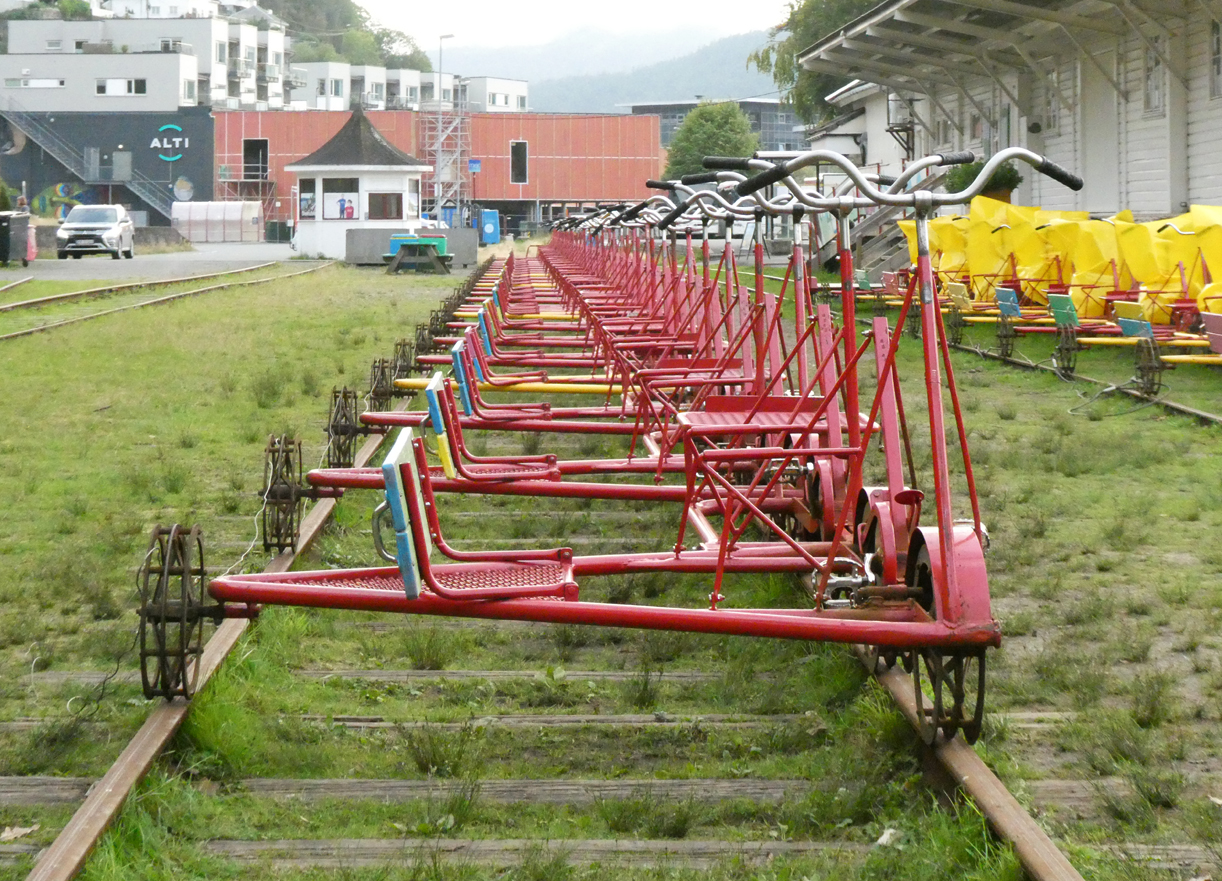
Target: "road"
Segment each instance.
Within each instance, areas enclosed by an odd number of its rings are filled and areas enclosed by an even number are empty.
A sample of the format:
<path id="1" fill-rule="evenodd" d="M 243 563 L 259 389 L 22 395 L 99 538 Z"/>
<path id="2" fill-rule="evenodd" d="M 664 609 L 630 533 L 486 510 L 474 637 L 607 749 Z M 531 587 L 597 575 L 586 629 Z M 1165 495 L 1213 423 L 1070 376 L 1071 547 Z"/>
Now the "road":
<path id="1" fill-rule="evenodd" d="M 153 280 L 228 271 L 274 261 L 286 261 L 297 255 L 286 243 L 202 243 L 196 245 L 194 250 L 155 254 L 142 254 L 138 251 L 133 260 L 114 260 L 108 256 L 88 256 L 77 259 L 57 260 L 53 252 L 43 252 L 29 267 L 22 267 L 19 260 L 0 268 L 0 286 L 30 275 L 39 280 L 100 280 L 110 282 Z M 316 261 L 300 261 L 303 269 Z"/>

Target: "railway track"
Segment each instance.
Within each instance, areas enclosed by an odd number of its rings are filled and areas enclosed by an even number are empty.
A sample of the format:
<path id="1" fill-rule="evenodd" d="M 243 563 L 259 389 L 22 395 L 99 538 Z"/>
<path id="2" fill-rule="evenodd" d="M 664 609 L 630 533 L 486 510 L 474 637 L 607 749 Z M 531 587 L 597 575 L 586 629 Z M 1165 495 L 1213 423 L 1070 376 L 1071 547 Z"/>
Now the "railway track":
<path id="1" fill-rule="evenodd" d="M 149 282 L 131 283 L 66 293 L 0 305 L 0 322 L 5 314 L 30 315 L 37 311 L 80 301 L 92 301 L 121 294 L 131 294 L 139 297 L 134 302 L 56 320 L 52 320 L 0 334 L 0 342 L 28 336 L 135 309 L 168 303 L 180 299 L 233 288 L 264 284 L 312 273 L 331 264 L 327 263 L 287 273 L 280 273 L 254 279 L 222 282 L 188 290 L 142 298 L 141 292 L 152 292 L 156 289 L 256 272 L 278 264 L 268 263 L 232 271 Z"/>
<path id="2" fill-rule="evenodd" d="M 109 772 L 92 786 L 84 804 L 53 845 L 42 854 L 29 878 L 41 880 L 72 877 L 131 791 L 184 720 L 190 706 L 179 700 L 158 707 Z M 1012 844 L 1033 879 L 1072 879 L 1081 877 L 969 746 L 955 740 L 933 751 L 950 775 L 972 794 L 999 835 Z M 687 854 L 693 866 L 709 865 L 719 860 L 750 853 L 761 859 L 795 853 L 854 854 L 862 849 L 843 842 L 753 842 L 728 845 L 724 842 L 638 842 L 632 847 L 595 840 L 570 840 L 565 845 L 575 860 L 632 859 L 632 853 L 642 854 L 636 865 L 651 865 Z M 267 860 L 284 867 L 378 865 L 403 854 L 406 844 L 400 840 L 226 842 L 209 843 L 208 852 L 241 862 Z M 426 846 L 444 854 L 502 865 L 506 859 L 519 859 L 526 844 L 519 840 L 483 843 L 465 839 L 431 838 Z M 246 622 L 236 618 L 221 625 L 208 644 L 202 666 L 200 687 L 221 665 L 244 631 Z M 618 797 L 614 795 L 590 796 L 588 788 L 574 794 L 582 781 L 544 782 L 522 779 L 511 785 L 544 798 L 557 786 L 568 786 L 569 799 Z M 335 504 L 326 499 L 314 506 L 302 527 L 302 551 L 316 539 Z M 893 670 L 879 677 L 912 721 L 910 680 Z M 405 786 L 411 781 L 392 781 L 373 787 L 374 791 L 404 784 L 397 797 L 408 798 L 422 790 Z M 381 440 L 373 437 L 358 454 L 358 464 L 371 460 Z M 282 554 L 268 569 L 282 572 L 293 564 L 294 554 Z M 671 724 L 654 716 L 623 721 L 625 725 Z M 441 674 L 412 670 L 401 677 L 404 682 L 419 677 L 447 678 Z M 264 795 L 274 790 L 291 793 L 293 783 L 262 784 Z M 568 723 L 589 725 L 607 721 L 606 717 L 560 720 Z M 297 782 L 299 792 L 326 785 L 327 781 Z M 384 721 L 362 716 L 354 724 L 368 728 Z M 767 781 L 767 785 L 784 792 L 788 781 Z M 490 676 L 487 671 L 462 671 L 472 677 Z M 522 724 L 542 725 L 543 717 L 535 716 Z M 612 788 L 605 792 L 622 794 L 633 790 Z M 793 721 L 774 714 L 772 722 Z M 626 787 L 638 786 L 639 781 L 622 781 Z M 702 781 L 687 781 L 689 791 Z M 713 797 L 717 788 L 710 785 L 706 794 Z"/>

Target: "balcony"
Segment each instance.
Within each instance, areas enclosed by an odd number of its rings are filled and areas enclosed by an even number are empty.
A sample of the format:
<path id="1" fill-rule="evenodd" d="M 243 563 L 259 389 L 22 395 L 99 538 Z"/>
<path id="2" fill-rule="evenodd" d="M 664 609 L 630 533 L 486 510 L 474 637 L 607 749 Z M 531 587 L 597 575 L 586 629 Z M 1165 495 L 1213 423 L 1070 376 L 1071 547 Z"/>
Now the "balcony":
<path id="1" fill-rule="evenodd" d="M 391 96 L 386 99 L 386 109 L 391 110 L 418 110 L 420 105 L 418 98 L 398 96 Z"/>
<path id="2" fill-rule="evenodd" d="M 276 65 L 267 63 L 260 63 L 258 66 L 257 79 L 259 83 L 271 83 L 280 82 L 282 78 L 282 72 L 280 67 Z"/>
<path id="3" fill-rule="evenodd" d="M 228 68 L 229 78 L 234 79 L 240 79 L 250 76 L 254 71 L 254 64 L 243 58 L 231 56 L 228 61 Z"/>
<path id="4" fill-rule="evenodd" d="M 304 88 L 307 84 L 306 71 L 301 68 L 286 68 L 283 73 L 284 83 L 287 88 Z"/>

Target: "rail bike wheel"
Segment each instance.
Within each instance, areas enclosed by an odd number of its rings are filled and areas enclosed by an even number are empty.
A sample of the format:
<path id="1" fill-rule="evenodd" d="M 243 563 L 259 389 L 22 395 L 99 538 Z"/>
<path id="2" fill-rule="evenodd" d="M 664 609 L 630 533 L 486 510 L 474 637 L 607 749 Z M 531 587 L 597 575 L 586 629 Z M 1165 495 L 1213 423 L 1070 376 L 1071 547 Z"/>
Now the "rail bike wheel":
<path id="1" fill-rule="evenodd" d="M 881 317 L 886 315 L 888 311 L 885 292 L 883 289 L 880 288 L 875 290 L 872 300 L 872 312 L 875 317 Z"/>
<path id="2" fill-rule="evenodd" d="M 394 366 L 392 361 L 387 359 L 376 359 L 372 364 L 370 373 L 369 400 L 369 409 L 375 412 L 384 412 L 391 409 L 394 397 Z"/>
<path id="3" fill-rule="evenodd" d="M 1010 318 L 1002 314 L 998 319 L 996 327 L 998 353 L 1002 359 L 1010 359 L 1013 355 L 1017 334 Z"/>
<path id="4" fill-rule="evenodd" d="M 427 324 L 418 324 L 415 329 L 414 334 L 414 343 L 416 354 L 419 355 L 430 353 L 434 348 L 433 337 Z M 417 363 L 417 368 L 422 367 Z"/>
<path id="5" fill-rule="evenodd" d="M 156 526 L 152 533 L 148 550 L 137 576 L 140 593 L 139 638 L 142 683 L 144 696 L 148 699 L 160 697 L 170 700 L 176 697 L 192 698 L 197 683 L 202 643 L 203 620 L 207 615 L 203 605 L 206 587 L 202 534 L 197 525 L 188 530 L 176 524 L 170 527 Z"/>
<path id="6" fill-rule="evenodd" d="M 416 369 L 415 358 L 415 347 L 412 341 L 405 339 L 396 341 L 392 360 L 393 366 L 393 380 L 410 378 Z"/>
<path id="7" fill-rule="evenodd" d="M 965 328 L 967 324 L 961 310 L 956 306 L 952 305 L 949 309 L 946 319 L 945 325 L 948 342 L 952 345 L 957 346 L 962 344 L 963 337 Z"/>
<path id="8" fill-rule="evenodd" d="M 1149 338 L 1139 338 L 1135 350 L 1135 377 L 1138 392 L 1148 397 L 1155 397 L 1164 389 L 1163 374 L 1166 366 L 1162 359 L 1157 341 Z"/>
<path id="9" fill-rule="evenodd" d="M 1077 329 L 1070 326 L 1060 326 L 1058 330 L 1057 341 L 1053 356 L 1053 361 L 1057 374 L 1064 379 L 1070 379 L 1075 374 L 1078 353 L 1085 348 L 1077 340 Z"/>
<path id="10" fill-rule="evenodd" d="M 300 531 L 304 491 L 301 442 L 288 435 L 278 436 L 270 435 L 265 449 L 262 520 L 263 547 L 266 552 L 275 549 L 278 553 L 289 549 L 296 550 Z"/>
<path id="11" fill-rule="evenodd" d="M 328 443 L 326 456 L 327 466 L 331 468 L 345 468 L 352 467 L 355 457 L 356 437 L 363 433 L 358 418 L 358 401 L 356 392 L 345 387 L 341 389 L 333 388 L 327 426 Z"/>
<path id="12" fill-rule="evenodd" d="M 903 666 L 912 675 L 919 733 L 925 743 L 932 744 L 940 731 L 947 741 L 960 732 L 967 743 L 975 743 L 982 729 L 985 695 L 986 664 L 984 649 L 960 650 L 946 650 L 929 648 L 906 653 Z M 928 548 L 922 548 L 918 554 L 915 568 L 916 586 L 922 589 L 917 601 L 931 613 L 933 609 L 933 574 Z"/>
<path id="13" fill-rule="evenodd" d="M 920 303 L 915 299 L 909 304 L 906 316 L 904 330 L 905 334 L 914 339 L 919 339 L 921 336 L 921 330 L 922 316 Z"/>

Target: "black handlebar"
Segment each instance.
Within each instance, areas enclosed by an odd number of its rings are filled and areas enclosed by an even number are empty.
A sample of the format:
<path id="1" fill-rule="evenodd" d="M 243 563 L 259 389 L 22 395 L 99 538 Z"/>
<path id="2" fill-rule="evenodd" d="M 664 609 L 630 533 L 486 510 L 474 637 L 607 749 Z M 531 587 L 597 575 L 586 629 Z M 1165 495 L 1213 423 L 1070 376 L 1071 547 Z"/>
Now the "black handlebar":
<path id="1" fill-rule="evenodd" d="M 665 229 L 672 225 L 689 207 L 690 200 L 683 200 L 668 214 L 657 224 L 657 229 Z"/>
<path id="2" fill-rule="evenodd" d="M 1065 169 L 1047 158 L 1044 158 L 1041 164 L 1036 167 L 1038 171 L 1069 188 L 1075 191 L 1080 191 L 1084 185 L 1082 178 Z"/>
<path id="3" fill-rule="evenodd" d="M 747 171 L 750 169 L 748 158 L 715 156 L 705 156 L 702 161 L 705 168 L 716 170 Z"/>
<path id="4" fill-rule="evenodd" d="M 676 185 L 672 182 L 649 179 L 645 182 L 647 187 L 653 189 L 657 189 L 669 191 L 673 191 Z"/>
<path id="5" fill-rule="evenodd" d="M 944 166 L 969 164 L 977 160 L 973 151 L 963 151 L 939 154 L 939 160 L 938 164 Z"/>
<path id="6" fill-rule="evenodd" d="M 708 171 L 710 172 L 697 173 L 685 175 L 681 177 L 680 182 L 685 185 L 690 186 L 709 183 L 717 183 L 719 171 Z"/>
<path id="7" fill-rule="evenodd" d="M 624 212 L 618 219 L 622 222 L 631 221 L 637 218 L 640 214 L 648 205 L 648 201 L 641 201 Z"/>
<path id="8" fill-rule="evenodd" d="M 791 172 L 783 165 L 775 165 L 774 167 L 738 184 L 736 191 L 739 196 L 746 196 L 774 183 L 782 180 L 789 176 Z"/>

